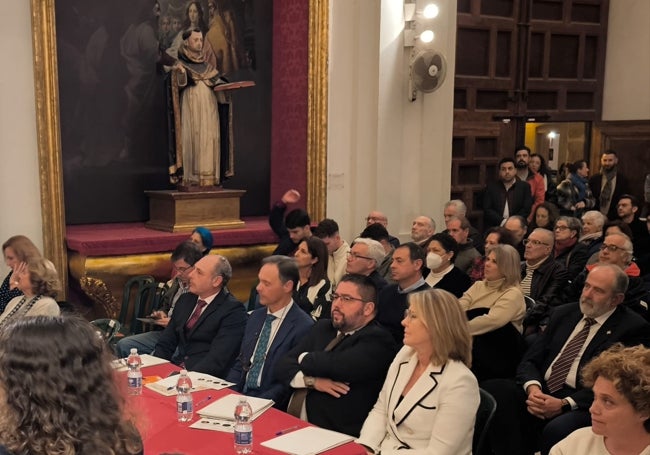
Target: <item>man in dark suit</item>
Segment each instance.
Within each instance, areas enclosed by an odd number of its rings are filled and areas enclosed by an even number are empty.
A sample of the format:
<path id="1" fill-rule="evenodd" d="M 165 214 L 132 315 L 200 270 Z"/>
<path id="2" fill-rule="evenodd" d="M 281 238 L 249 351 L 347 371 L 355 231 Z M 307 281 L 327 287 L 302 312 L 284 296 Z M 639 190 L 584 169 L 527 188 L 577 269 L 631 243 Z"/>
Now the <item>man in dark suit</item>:
<path id="1" fill-rule="evenodd" d="M 313 319 L 293 302 L 292 295 L 299 280 L 298 268 L 294 260 L 285 256 L 276 255 L 264 259 L 258 275 L 259 282 L 257 287 L 260 303 L 263 307 L 252 312 L 248 320 L 239 355 L 227 379 L 236 383 L 235 389 L 247 395 L 265 398 L 274 400 L 276 408 L 285 410 L 291 392 L 288 384 L 283 384 L 274 377 L 273 372 L 276 362 L 298 343 L 313 325 Z"/>
<path id="2" fill-rule="evenodd" d="M 399 246 L 393 253 L 393 260 L 390 267 L 392 278 L 396 283 L 384 287 L 379 293 L 377 299 L 377 321 L 389 330 L 398 345 L 403 345 L 404 327 L 400 324 L 404 317 L 404 312 L 408 308 L 407 299 L 408 294 L 430 289 L 423 277 L 422 272 L 426 256 L 426 252 L 414 242 L 407 242 Z"/>
<path id="3" fill-rule="evenodd" d="M 589 180 L 589 186 L 596 201 L 595 209 L 607 216 L 609 220 L 613 220 L 617 219 L 617 205 L 618 201 L 622 195 L 628 192 L 628 182 L 625 176 L 618 172 L 617 168 L 618 160 L 617 153 L 613 150 L 607 150 L 601 154 L 601 173 L 592 176 Z"/>
<path id="4" fill-rule="evenodd" d="M 546 330 L 527 351 L 518 368 L 516 382 L 511 380 L 493 380 L 482 383 L 481 387 L 491 393 L 497 401 L 497 408 L 490 432 L 490 441 L 495 455 L 531 454 L 535 452 L 535 444 L 541 433 L 541 453 L 545 455 L 553 445 L 575 430 L 591 424 L 589 408 L 593 400 L 593 392 L 582 386 L 578 373 L 587 362 L 615 343 L 620 342 L 627 345 L 650 344 L 650 325 L 638 315 L 621 305 L 628 282 L 627 275 L 618 267 L 607 263 L 596 267 L 589 273 L 579 303 L 568 304 L 557 307 L 553 312 Z"/>
<path id="5" fill-rule="evenodd" d="M 276 365 L 275 372 L 277 378 L 295 390 L 288 411 L 318 426 L 358 437 L 363 423 L 374 403 L 383 384 L 387 370 L 396 353 L 396 346 L 390 334 L 374 321 L 376 291 L 371 281 L 365 276 L 348 274 L 341 279 L 332 298 L 331 319 L 320 319 L 302 340 Z"/>
<path id="6" fill-rule="evenodd" d="M 207 255 L 197 262 L 189 276 L 189 289 L 191 293 L 183 295 L 178 301 L 169 323 L 163 332 L 154 350 L 154 355 L 168 360 L 189 370 L 211 374 L 222 378 L 226 376 L 236 357 L 244 332 L 246 321 L 246 313 L 242 304 L 231 295 L 225 287 L 232 275 L 232 269 L 227 259 L 219 255 Z"/>
<path id="7" fill-rule="evenodd" d="M 501 226 L 509 216 L 518 215 L 525 219 L 529 216 L 533 202 L 530 187 L 527 183 L 517 179 L 514 159 L 507 157 L 500 160 L 499 165 L 499 181 L 490 183 L 485 191 L 483 208 L 484 212 L 484 227 Z"/>

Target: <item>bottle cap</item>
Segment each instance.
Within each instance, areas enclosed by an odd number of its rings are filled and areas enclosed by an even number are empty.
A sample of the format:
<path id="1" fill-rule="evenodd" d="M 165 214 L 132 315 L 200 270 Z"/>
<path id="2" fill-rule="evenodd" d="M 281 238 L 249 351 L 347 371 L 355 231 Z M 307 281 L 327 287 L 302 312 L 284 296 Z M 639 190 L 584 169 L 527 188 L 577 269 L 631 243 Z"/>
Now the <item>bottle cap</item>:
<path id="1" fill-rule="evenodd" d="M 181 371 L 180 369 L 180 374 L 183 375 L 187 375 L 187 373 L 188 373 L 186 369 L 182 369 Z"/>
<path id="2" fill-rule="evenodd" d="M 131 354 L 137 354 L 137 348 L 131 348 L 130 351 Z"/>

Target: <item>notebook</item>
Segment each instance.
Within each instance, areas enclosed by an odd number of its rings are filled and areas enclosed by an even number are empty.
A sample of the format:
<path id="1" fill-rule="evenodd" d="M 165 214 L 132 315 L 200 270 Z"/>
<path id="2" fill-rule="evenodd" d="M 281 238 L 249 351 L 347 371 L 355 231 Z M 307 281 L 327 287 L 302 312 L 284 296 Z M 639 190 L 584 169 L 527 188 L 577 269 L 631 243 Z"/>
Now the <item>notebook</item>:
<path id="1" fill-rule="evenodd" d="M 199 410 L 198 413 L 202 418 L 210 418 L 234 421 L 234 412 L 239 400 L 242 395 L 236 394 L 229 394 Z M 255 420 L 260 415 L 274 404 L 273 400 L 254 397 L 247 397 L 247 400 L 253 411 L 253 415 L 252 420 Z"/>
<path id="2" fill-rule="evenodd" d="M 195 391 L 208 389 L 219 390 L 232 386 L 234 384 L 219 378 L 203 373 L 189 371 L 188 375 L 192 382 L 192 390 Z M 167 396 L 177 395 L 176 385 L 178 381 L 179 375 L 173 375 L 152 383 L 145 384 L 146 387 L 160 394 Z"/>
<path id="3" fill-rule="evenodd" d="M 320 453 L 350 442 L 354 440 L 354 437 L 344 434 L 324 429 L 318 427 L 310 426 L 274 438 L 261 443 L 262 446 L 289 454 L 294 455 L 311 455 Z"/>

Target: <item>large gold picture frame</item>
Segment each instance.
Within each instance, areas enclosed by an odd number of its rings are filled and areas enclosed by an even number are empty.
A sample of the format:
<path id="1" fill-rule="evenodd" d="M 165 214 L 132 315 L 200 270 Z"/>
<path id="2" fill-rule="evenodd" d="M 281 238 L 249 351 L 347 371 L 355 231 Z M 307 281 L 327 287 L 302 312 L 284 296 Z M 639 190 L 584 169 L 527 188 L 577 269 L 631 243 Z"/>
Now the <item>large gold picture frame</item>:
<path id="1" fill-rule="evenodd" d="M 67 298 L 67 251 L 65 243 L 65 208 L 64 201 L 59 106 L 57 52 L 55 22 L 55 0 L 31 0 L 38 149 L 43 239 L 43 252 L 55 265 L 61 276 L 64 292 L 62 299 Z M 307 209 L 314 219 L 323 219 L 326 210 L 327 112 L 328 86 L 328 52 L 329 0 L 309 0 L 309 71 L 308 124 Z"/>

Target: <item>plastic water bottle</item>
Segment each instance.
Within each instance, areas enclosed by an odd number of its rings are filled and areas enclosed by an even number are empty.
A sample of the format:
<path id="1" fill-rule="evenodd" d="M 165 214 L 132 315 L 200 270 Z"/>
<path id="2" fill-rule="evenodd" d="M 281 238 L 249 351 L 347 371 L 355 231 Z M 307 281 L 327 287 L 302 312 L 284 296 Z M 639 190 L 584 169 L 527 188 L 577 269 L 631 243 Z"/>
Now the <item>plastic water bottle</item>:
<path id="1" fill-rule="evenodd" d="M 142 373 L 140 368 L 142 363 L 140 356 L 139 356 L 136 348 L 131 348 L 129 357 L 127 359 L 127 363 L 128 371 L 127 375 L 128 381 L 128 391 L 129 395 L 142 395 Z"/>
<path id="2" fill-rule="evenodd" d="M 235 452 L 240 455 L 251 454 L 253 446 L 252 421 L 252 409 L 245 396 L 241 396 L 234 412 L 235 421 L 234 432 L 234 444 Z"/>
<path id="3" fill-rule="evenodd" d="M 177 421 L 183 423 L 191 421 L 193 417 L 193 399 L 191 391 L 192 389 L 192 382 L 188 375 L 187 370 L 181 370 L 177 385 Z"/>

